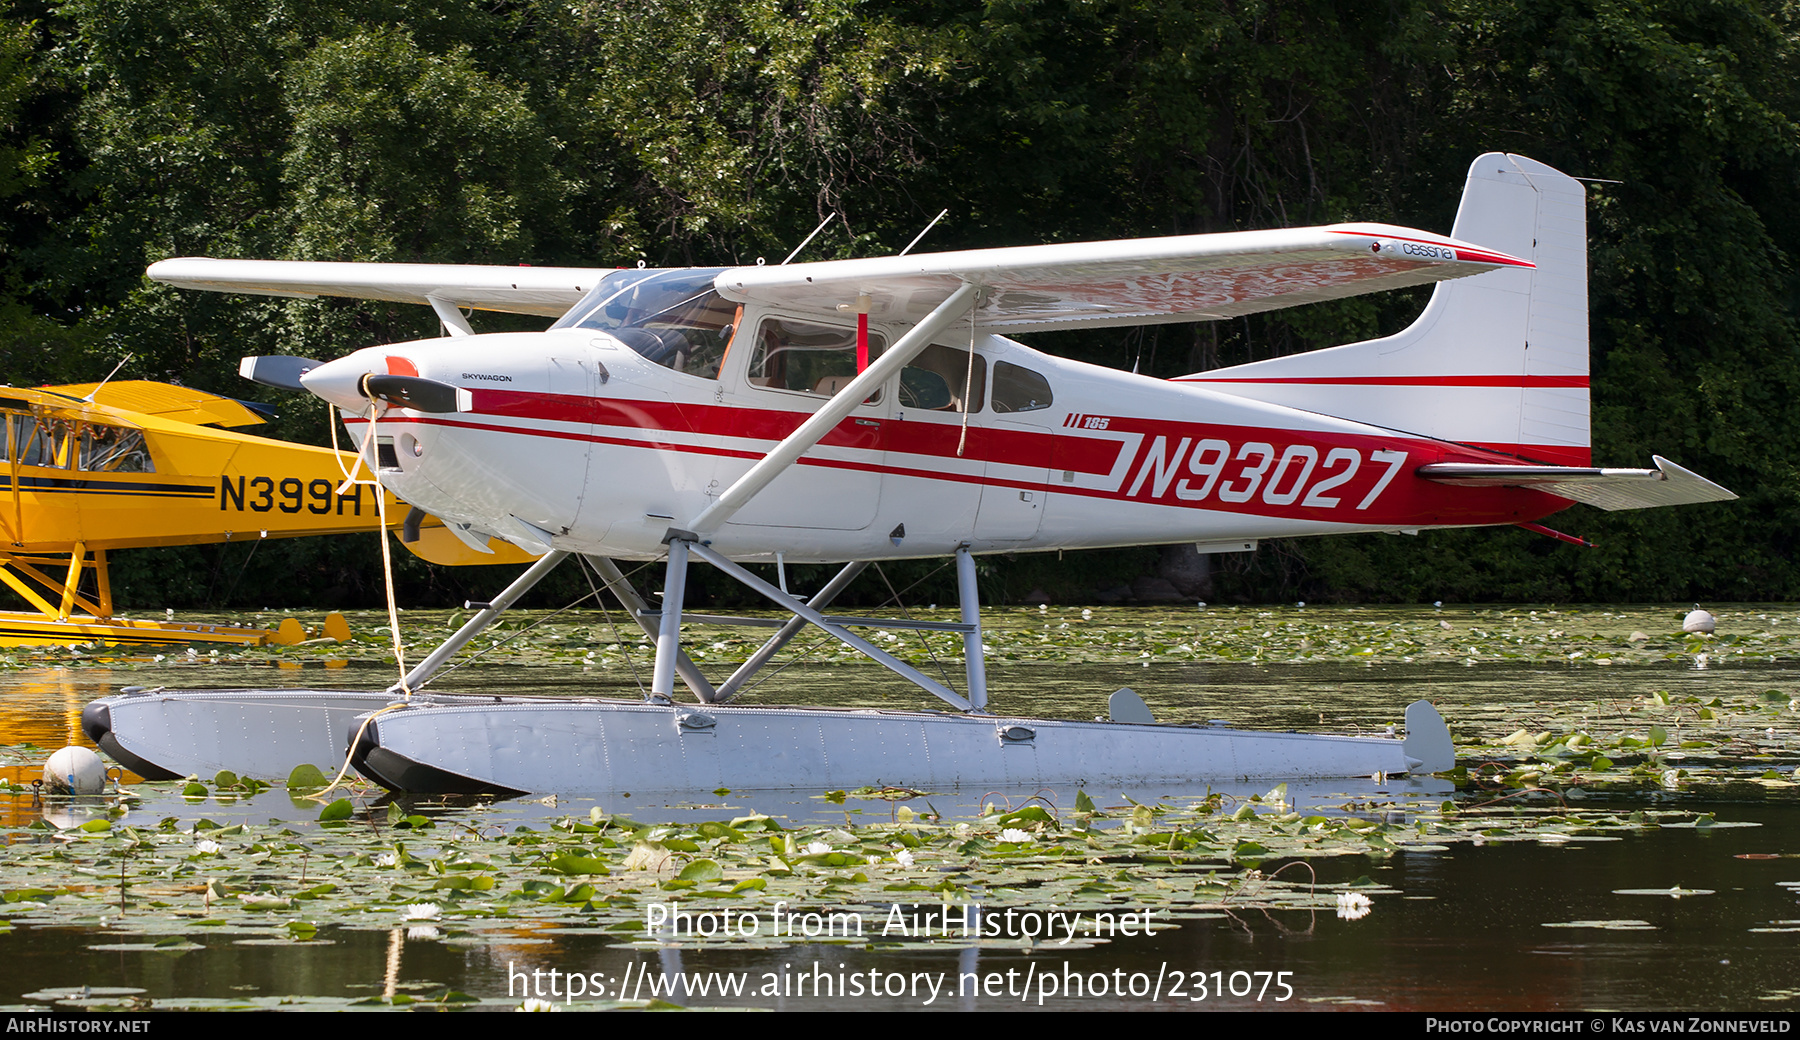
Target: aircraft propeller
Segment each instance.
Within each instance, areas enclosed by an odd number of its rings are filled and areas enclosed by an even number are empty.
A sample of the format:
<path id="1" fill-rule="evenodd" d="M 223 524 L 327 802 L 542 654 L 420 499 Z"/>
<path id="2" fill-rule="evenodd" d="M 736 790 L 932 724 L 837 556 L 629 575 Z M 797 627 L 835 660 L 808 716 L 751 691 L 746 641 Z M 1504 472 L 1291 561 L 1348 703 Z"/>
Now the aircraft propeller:
<path id="1" fill-rule="evenodd" d="M 422 412 L 445 413 L 467 410 L 470 404 L 468 391 L 440 381 L 415 376 L 375 373 L 366 373 L 357 378 L 355 394 L 362 398 Z M 239 371 L 241 376 L 259 384 L 295 391 L 320 390 L 320 386 L 308 386 L 305 377 L 316 370 L 326 367 L 327 363 L 297 356 L 270 355 L 241 358 Z M 347 373 L 330 373 L 329 383 L 342 384 Z"/>
<path id="2" fill-rule="evenodd" d="M 301 382 L 301 377 L 325 363 L 304 357 L 274 355 L 245 357 L 240 360 L 239 376 L 257 383 L 282 389 L 300 391 L 305 389 Z"/>
<path id="3" fill-rule="evenodd" d="M 372 373 L 363 377 L 359 384 L 361 395 L 372 401 L 382 401 L 396 406 L 424 412 L 445 413 L 467 410 L 469 391 L 435 380 L 414 376 Z"/>

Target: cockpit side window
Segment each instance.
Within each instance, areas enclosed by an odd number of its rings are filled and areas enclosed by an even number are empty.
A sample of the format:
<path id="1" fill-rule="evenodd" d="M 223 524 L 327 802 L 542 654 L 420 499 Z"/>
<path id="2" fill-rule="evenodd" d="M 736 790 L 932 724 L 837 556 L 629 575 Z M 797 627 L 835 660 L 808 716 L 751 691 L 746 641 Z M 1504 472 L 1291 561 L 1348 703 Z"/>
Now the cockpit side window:
<path id="1" fill-rule="evenodd" d="M 606 332 L 650 361 L 676 371 L 706 379 L 715 379 L 734 332 L 738 306 L 722 298 L 713 288 L 713 282 L 722 269 L 629 269 L 610 273 L 583 300 L 552 325 L 552 329 L 583 328 Z"/>
<path id="2" fill-rule="evenodd" d="M 144 473 L 156 472 L 142 431 L 122 427 L 88 424 L 81 427 L 79 468 L 88 472 Z"/>
<path id="3" fill-rule="evenodd" d="M 856 333 L 853 329 L 820 325 L 789 318 L 772 317 L 763 320 L 758 327 L 749 369 L 749 382 L 756 386 L 828 396 L 834 395 L 857 376 Z M 869 338 L 869 360 L 877 358 L 885 347 L 885 337 L 871 331 Z M 881 399 L 878 392 L 867 399 L 870 404 Z"/>
<path id="4" fill-rule="evenodd" d="M 73 445 L 73 425 L 63 420 L 41 419 L 34 415 L 11 414 L 9 418 L 9 459 L 25 466 L 69 468 Z"/>

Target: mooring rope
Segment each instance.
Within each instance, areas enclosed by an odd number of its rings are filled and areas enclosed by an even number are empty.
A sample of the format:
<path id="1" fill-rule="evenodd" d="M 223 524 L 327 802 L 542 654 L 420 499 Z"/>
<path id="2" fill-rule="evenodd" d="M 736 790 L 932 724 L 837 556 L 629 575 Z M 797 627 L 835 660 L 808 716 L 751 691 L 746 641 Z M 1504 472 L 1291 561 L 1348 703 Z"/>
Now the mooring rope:
<path id="1" fill-rule="evenodd" d="M 352 466 L 345 469 L 337 434 L 337 407 L 328 403 L 327 413 L 334 456 L 345 478 L 336 491 L 340 495 L 353 485 L 370 485 L 374 490 L 389 620 L 398 670 L 402 700 L 366 715 L 346 749 L 346 755 L 336 775 L 326 787 L 314 794 L 312 798 L 321 798 L 342 784 L 350 771 L 354 754 L 368 728 L 377 717 L 406 706 L 413 692 L 406 684 L 407 672 L 399 623 L 385 503 L 385 491 L 371 466 L 369 479 L 357 481 L 356 474 L 362 469 L 365 457 L 374 441 L 381 405 L 371 400 L 369 424 Z"/>
<path id="2" fill-rule="evenodd" d="M 385 407 L 371 398 L 367 429 L 353 466 L 345 473 L 346 479 L 338 489 L 340 495 L 352 485 L 372 485 L 375 496 L 387 607 L 394 650 L 399 674 L 399 684 L 403 699 L 410 699 L 412 691 L 406 682 L 408 672 L 399 622 L 391 551 L 388 541 L 388 528 L 385 490 L 375 475 L 376 469 L 371 465 L 369 479 L 360 481 L 355 479 L 355 473 L 363 467 L 371 446 L 375 441 L 378 420 Z M 332 429 L 333 448 L 337 447 L 336 430 L 334 423 Z M 340 455 L 339 468 L 343 469 Z"/>

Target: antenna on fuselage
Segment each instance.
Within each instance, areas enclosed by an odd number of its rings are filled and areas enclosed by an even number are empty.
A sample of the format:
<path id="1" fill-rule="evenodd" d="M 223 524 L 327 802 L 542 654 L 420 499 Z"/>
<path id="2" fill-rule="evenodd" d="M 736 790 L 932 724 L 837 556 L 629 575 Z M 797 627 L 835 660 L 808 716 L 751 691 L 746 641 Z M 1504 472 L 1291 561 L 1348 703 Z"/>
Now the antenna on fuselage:
<path id="1" fill-rule="evenodd" d="M 832 212 L 815 229 L 812 233 L 807 236 L 782 262 L 782 267 L 791 262 L 838 214 Z"/>
<path id="2" fill-rule="evenodd" d="M 933 227 L 947 215 L 949 209 L 945 208 L 907 245 L 897 256 L 903 256 L 910 252 L 925 236 Z"/>
<path id="3" fill-rule="evenodd" d="M 90 393 L 84 400 L 90 403 L 94 402 L 97 393 L 126 364 L 133 359 L 135 355 L 127 354 L 115 367 Z"/>

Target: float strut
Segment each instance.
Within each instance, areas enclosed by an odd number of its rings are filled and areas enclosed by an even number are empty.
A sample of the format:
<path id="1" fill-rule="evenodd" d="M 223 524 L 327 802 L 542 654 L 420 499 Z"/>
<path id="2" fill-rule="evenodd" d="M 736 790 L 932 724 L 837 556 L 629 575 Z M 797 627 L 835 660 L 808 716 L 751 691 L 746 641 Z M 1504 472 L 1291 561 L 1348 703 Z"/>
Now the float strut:
<path id="1" fill-rule="evenodd" d="M 680 653 L 680 631 L 690 545 L 684 538 L 672 538 L 668 543 L 669 551 L 661 611 L 657 627 L 656 650 L 650 694 L 672 700 L 676 661 Z"/>
<path id="2" fill-rule="evenodd" d="M 789 620 L 719 687 L 717 699 L 723 703 L 734 698 L 747 680 L 759 670 L 807 625 L 807 620 L 797 615 Z M 818 609 L 825 609 L 868 565 L 867 560 L 848 563 L 823 589 L 810 598 L 810 603 Z"/>
<path id="3" fill-rule="evenodd" d="M 494 622 L 504 610 L 535 585 L 567 557 L 568 552 L 553 550 L 538 560 L 448 639 L 441 644 L 403 678 L 399 684 L 389 688 L 387 692 L 396 694 L 416 690 L 441 668 L 445 662 Z"/>
<path id="4" fill-rule="evenodd" d="M 689 545 L 688 549 L 731 578 L 775 603 L 782 609 L 819 627 L 837 639 L 928 692 L 962 710 L 973 710 L 970 701 L 846 629 L 823 614 L 812 606 L 784 593 L 703 543 Z M 669 605 L 665 597 L 664 617 L 668 617 Z"/>
<path id="5" fill-rule="evenodd" d="M 962 624 L 972 626 L 964 631 L 966 680 L 967 696 L 975 711 L 984 711 L 987 703 L 987 687 L 985 671 L 985 661 L 980 623 L 980 606 L 976 567 L 972 556 L 966 545 L 958 548 L 955 556 Z"/>
<path id="6" fill-rule="evenodd" d="M 587 558 L 599 572 L 607 587 L 635 619 L 640 628 L 653 640 L 658 637 L 658 623 L 652 621 L 657 615 L 629 582 L 614 560 L 606 557 L 590 556 Z M 700 701 L 710 703 L 719 700 L 720 696 L 684 651 L 678 651 L 675 664 L 675 671 Z"/>

